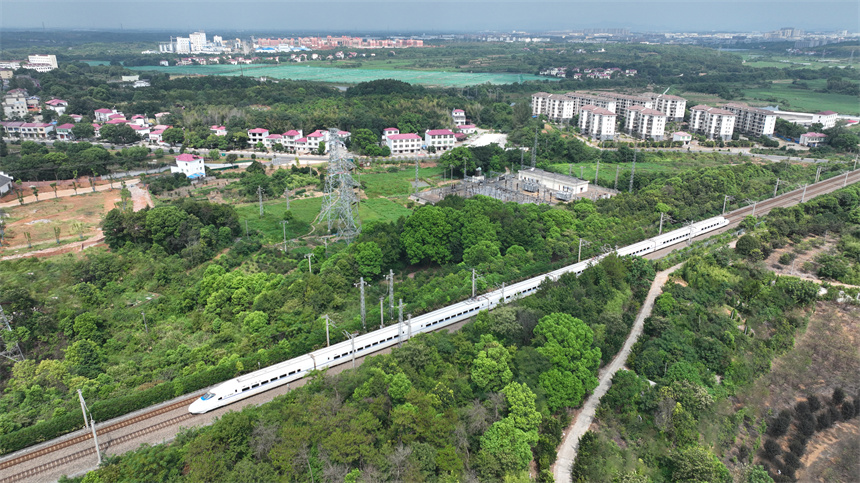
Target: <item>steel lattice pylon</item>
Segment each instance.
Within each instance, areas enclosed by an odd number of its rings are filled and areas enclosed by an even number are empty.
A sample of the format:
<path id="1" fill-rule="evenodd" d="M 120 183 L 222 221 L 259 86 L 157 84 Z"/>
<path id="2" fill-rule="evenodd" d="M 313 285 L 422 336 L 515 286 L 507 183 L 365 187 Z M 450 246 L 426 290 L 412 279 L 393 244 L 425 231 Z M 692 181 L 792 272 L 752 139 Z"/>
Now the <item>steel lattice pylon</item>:
<path id="1" fill-rule="evenodd" d="M 324 195 L 321 211 L 321 218 L 325 219 L 330 233 L 335 230 L 338 238 L 344 240 L 349 244 L 360 234 L 360 221 L 357 215 L 357 210 L 353 205 L 359 202 L 354 189 L 359 184 L 352 178 L 351 171 L 356 167 L 349 157 L 342 140 L 339 136 L 337 130 L 333 129 L 329 132 L 328 146 L 329 154 L 328 172 L 325 180 Z"/>
<path id="2" fill-rule="evenodd" d="M 12 343 L 6 343 L 5 347 L 5 351 L 0 352 L 0 357 L 5 357 L 15 362 L 19 362 L 24 360 L 23 354 L 17 342 Z M 11 327 L 3 309 L 0 305 L 0 330 L 12 331 Z"/>

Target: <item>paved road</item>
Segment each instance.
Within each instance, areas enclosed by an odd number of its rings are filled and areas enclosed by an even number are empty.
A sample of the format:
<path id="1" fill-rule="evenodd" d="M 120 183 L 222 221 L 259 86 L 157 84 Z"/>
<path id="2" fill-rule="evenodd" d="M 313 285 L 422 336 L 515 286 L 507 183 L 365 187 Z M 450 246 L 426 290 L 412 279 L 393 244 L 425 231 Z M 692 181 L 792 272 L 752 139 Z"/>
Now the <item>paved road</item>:
<path id="1" fill-rule="evenodd" d="M 572 467 L 576 457 L 580 439 L 591 425 L 601 398 L 608 391 L 613 375 L 623 367 L 634 345 L 643 331 L 645 319 L 650 316 L 656 298 L 660 295 L 669 275 L 681 267 L 681 263 L 657 274 L 627 339 L 623 347 L 610 364 L 599 371 L 599 385 L 585 402 L 581 411 L 576 417 L 568 429 L 558 452 L 557 460 L 553 467 L 553 475 L 557 483 L 570 483 Z"/>

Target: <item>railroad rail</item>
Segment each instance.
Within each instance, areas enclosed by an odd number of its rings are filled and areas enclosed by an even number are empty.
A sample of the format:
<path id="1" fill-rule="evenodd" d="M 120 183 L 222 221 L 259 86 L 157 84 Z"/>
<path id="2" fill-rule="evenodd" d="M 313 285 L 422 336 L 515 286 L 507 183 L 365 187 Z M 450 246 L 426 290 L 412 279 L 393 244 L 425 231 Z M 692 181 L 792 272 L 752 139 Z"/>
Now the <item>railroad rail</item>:
<path id="1" fill-rule="evenodd" d="M 46 463 L 37 465 L 14 474 L 0 478 L 0 483 L 15 483 L 27 480 L 94 454 L 96 448 L 90 447 L 72 453 Z M 114 445 L 135 440 L 147 434 L 173 426 L 179 428 L 179 424 L 198 417 L 190 413 L 183 414 L 158 422 L 144 428 L 110 438 L 99 444 L 100 449 L 105 450 Z M 97 429 L 97 434 L 106 436 L 110 433 L 178 409 L 186 407 L 198 397 L 196 396 L 181 400 L 129 418 L 118 421 Z M 93 440 L 92 435 L 88 433 L 0 462 L 0 472 L 72 446 Z M 825 180 L 807 187 L 805 201 L 810 200 L 816 196 L 837 190 L 845 185 L 860 182 L 860 169 L 849 173 Z M 797 189 L 757 203 L 755 207 L 756 214 L 765 214 L 774 208 L 791 206 L 800 202 L 803 189 Z M 749 205 L 737 209 L 724 215 L 733 225 L 738 223 L 751 213 L 754 207 Z M 678 248 L 677 244 L 672 249 Z"/>

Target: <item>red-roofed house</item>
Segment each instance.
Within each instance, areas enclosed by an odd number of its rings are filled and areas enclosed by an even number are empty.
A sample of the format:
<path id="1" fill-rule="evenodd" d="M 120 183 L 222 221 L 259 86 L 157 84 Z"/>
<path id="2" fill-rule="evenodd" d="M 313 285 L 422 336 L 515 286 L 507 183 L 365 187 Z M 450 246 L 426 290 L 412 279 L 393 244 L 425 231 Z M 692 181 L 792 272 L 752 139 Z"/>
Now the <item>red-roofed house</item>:
<path id="1" fill-rule="evenodd" d="M 118 118 L 116 119 L 112 119 L 106 122 L 108 123 L 105 124 L 127 124 L 128 122 L 126 119 L 122 118 Z"/>
<path id="2" fill-rule="evenodd" d="M 296 149 L 296 141 L 302 137 L 302 130 L 290 130 L 284 133 L 283 132 L 281 143 L 286 147 L 288 151 L 294 152 Z"/>
<path id="3" fill-rule="evenodd" d="M 59 115 L 63 115 L 68 105 L 67 101 L 60 99 L 52 99 L 45 102 L 47 108 L 55 111 Z"/>
<path id="4" fill-rule="evenodd" d="M 269 131 L 267 129 L 259 128 L 255 128 L 247 131 L 249 139 L 249 145 L 254 146 L 259 142 L 263 142 L 264 139 L 269 135 Z"/>
<path id="5" fill-rule="evenodd" d="M 391 154 L 415 153 L 421 150 L 423 144 L 423 140 L 418 134 L 412 133 L 399 133 L 386 136 L 385 144 L 389 147 Z"/>
<path id="6" fill-rule="evenodd" d="M 439 129 L 437 130 L 430 130 L 426 131 L 424 140 L 427 147 L 434 146 L 439 151 L 443 151 L 454 147 L 455 139 L 455 135 L 451 130 L 445 129 Z"/>
<path id="7" fill-rule="evenodd" d="M 812 123 L 821 123 L 824 129 L 828 129 L 835 126 L 838 114 L 836 112 L 827 110 L 829 111 L 823 111 L 813 114 Z"/>
<path id="8" fill-rule="evenodd" d="M 472 134 L 477 132 L 477 128 L 475 125 L 471 124 L 464 124 L 458 126 L 458 129 L 461 133 L 466 134 Z"/>
<path id="9" fill-rule="evenodd" d="M 805 146 L 816 147 L 825 142 L 827 136 L 824 133 L 808 132 L 801 135 L 799 139 L 799 144 Z"/>
<path id="10" fill-rule="evenodd" d="M 454 122 L 456 126 L 464 125 L 467 123 L 465 113 L 462 109 L 454 109 L 451 114 Z"/>
<path id="11" fill-rule="evenodd" d="M 199 178 L 205 176 L 204 158 L 203 157 L 185 153 L 177 156 L 176 157 L 177 166 L 170 166 L 171 173 L 181 173 L 192 179 Z"/>
<path id="12" fill-rule="evenodd" d="M 156 142 L 160 143 L 163 142 L 162 137 L 163 132 L 164 134 L 164 129 L 157 129 L 150 132 L 148 137 L 150 142 Z"/>
<path id="13" fill-rule="evenodd" d="M 312 133 L 306 136 L 306 140 L 305 149 L 309 151 L 314 151 L 318 150 L 321 142 L 326 143 L 329 138 L 329 132 L 325 130 L 317 130 Z M 326 153 L 328 149 L 327 143 L 324 147 Z"/>
<path id="14" fill-rule="evenodd" d="M 58 126 L 55 128 L 56 136 L 57 140 L 70 141 L 74 140 L 74 136 L 72 132 L 72 128 L 73 128 L 75 124 L 67 123 Z"/>
<path id="15" fill-rule="evenodd" d="M 391 135 L 400 134 L 399 128 L 391 127 L 389 128 L 385 128 L 382 133 L 381 140 L 380 140 L 383 144 L 387 142 L 387 137 Z"/>
<path id="16" fill-rule="evenodd" d="M 83 117 L 82 115 L 76 114 L 70 114 L 69 116 L 73 119 L 75 123 L 77 123 L 81 121 Z"/>
<path id="17" fill-rule="evenodd" d="M 51 133 L 54 129 L 54 125 L 47 123 L 23 123 L 21 126 L 21 137 L 27 139 L 46 139 L 49 133 Z"/>
<path id="18" fill-rule="evenodd" d="M 218 125 L 214 125 L 210 127 L 210 132 L 211 132 L 217 136 L 226 136 L 227 134 L 227 127 Z"/>
<path id="19" fill-rule="evenodd" d="M 682 131 L 673 133 L 672 142 L 681 142 L 685 144 L 683 145 L 688 145 L 692 139 L 692 135 Z"/>
<path id="20" fill-rule="evenodd" d="M 94 111 L 94 120 L 97 122 L 103 122 L 101 123 L 107 122 L 110 118 L 110 116 L 114 115 L 119 114 L 120 117 L 123 117 L 122 113 L 119 112 L 114 109 L 101 108 L 103 109 L 98 109 Z"/>
<path id="21" fill-rule="evenodd" d="M 147 126 L 142 126 L 135 124 L 129 124 L 130 127 L 135 130 L 136 133 L 143 138 L 145 138 L 149 136 L 150 132 L 151 132 L 149 127 Z"/>
<path id="22" fill-rule="evenodd" d="M 271 148 L 275 144 L 282 144 L 282 140 L 283 136 L 279 134 L 270 134 L 263 139 L 263 143 L 266 148 Z"/>
<path id="23" fill-rule="evenodd" d="M 0 123 L 8 134 L 16 134 L 20 136 L 24 122 L 22 121 L 2 121 Z"/>
<path id="24" fill-rule="evenodd" d="M 98 138 L 99 136 L 100 138 L 100 125 L 96 123 L 92 123 L 92 125 L 94 129 L 94 137 Z"/>

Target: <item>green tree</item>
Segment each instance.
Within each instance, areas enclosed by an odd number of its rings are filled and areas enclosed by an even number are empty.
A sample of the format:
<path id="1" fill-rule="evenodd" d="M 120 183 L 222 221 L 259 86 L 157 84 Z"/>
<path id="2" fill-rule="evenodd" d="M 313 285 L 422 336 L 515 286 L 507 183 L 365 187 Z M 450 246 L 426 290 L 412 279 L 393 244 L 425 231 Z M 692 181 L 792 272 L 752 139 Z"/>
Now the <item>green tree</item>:
<path id="1" fill-rule="evenodd" d="M 532 444 L 536 443 L 538 439 L 538 430 L 542 420 L 541 413 L 537 411 L 535 402 L 536 396 L 527 385 L 515 382 L 511 382 L 500 391 L 505 395 L 508 407 L 508 418 L 510 418 L 516 427 L 526 433 L 531 439 Z"/>
<path id="2" fill-rule="evenodd" d="M 154 243 L 164 245 L 168 239 L 178 239 L 181 235 L 181 229 L 184 223 L 188 218 L 188 214 L 175 206 L 171 205 L 162 205 L 149 210 L 146 216 L 146 227 L 149 232 Z"/>
<path id="3" fill-rule="evenodd" d="M 443 264 L 452 260 L 453 256 L 451 251 L 450 244 L 454 229 L 449 220 L 445 209 L 434 206 L 424 206 L 415 211 L 407 220 L 401 236 L 401 241 L 411 264 L 415 264 L 428 261 Z"/>
<path id="4" fill-rule="evenodd" d="M 97 341 L 101 340 L 101 336 L 99 332 L 99 318 L 95 315 L 89 312 L 78 315 L 74 320 L 74 325 L 73 325 L 75 336 L 79 340 L 84 339 L 88 339 L 92 341 Z"/>
<path id="5" fill-rule="evenodd" d="M 532 458 L 529 436 L 515 425 L 511 419 L 505 418 L 496 422 L 485 432 L 480 441 L 481 451 L 486 453 L 497 463 L 502 472 L 508 474 L 526 469 Z"/>
<path id="6" fill-rule="evenodd" d="M 356 263 L 358 264 L 359 274 L 367 279 L 371 279 L 380 274 L 383 262 L 383 252 L 375 242 L 370 241 L 355 244 L 353 250 Z"/>
<path id="7" fill-rule="evenodd" d="M 167 128 L 162 134 L 162 138 L 163 142 L 169 143 L 170 145 L 174 145 L 184 143 L 185 135 L 183 130 L 179 128 Z"/>
<path id="8" fill-rule="evenodd" d="M 408 393 L 412 388 L 412 384 L 408 377 L 403 373 L 398 373 L 390 377 L 388 393 L 394 403 L 399 404 L 404 402 Z"/>
<path id="9" fill-rule="evenodd" d="M 354 146 L 354 150 L 361 154 L 369 154 L 367 151 L 369 147 L 378 147 L 379 139 L 370 129 L 363 128 L 355 130 L 351 137 L 352 146 Z"/>
<path id="10" fill-rule="evenodd" d="M 75 137 L 75 138 L 80 140 L 93 138 L 95 134 L 95 128 L 91 123 L 79 122 L 72 127 L 72 133 Z"/>
<path id="11" fill-rule="evenodd" d="M 584 395 L 595 388 L 599 382 L 595 376 L 601 357 L 600 349 L 592 347 L 593 341 L 593 332 L 584 322 L 567 314 L 555 313 L 541 318 L 534 330 L 538 344 L 537 351 L 549 359 L 552 365 L 551 369 L 540 375 L 540 383 L 547 394 L 548 404 L 552 410 L 579 405 Z"/>
<path id="12" fill-rule="evenodd" d="M 709 450 L 700 446 L 692 446 L 679 450 L 670 457 L 673 465 L 672 481 L 720 483 L 730 483 L 732 479 L 730 472 L 722 462 Z"/>
<path id="13" fill-rule="evenodd" d="M 455 177 L 460 177 L 464 175 L 464 169 L 466 173 L 474 170 L 476 166 L 475 160 L 471 150 L 463 145 L 452 149 L 443 154 L 436 164 L 444 170 L 449 170 L 453 168 Z"/>
<path id="14" fill-rule="evenodd" d="M 489 391 L 497 391 L 502 388 L 511 381 L 513 374 L 509 366 L 511 359 L 511 355 L 507 349 L 497 342 L 490 336 L 489 341 L 483 350 L 479 351 L 477 356 L 472 365 L 471 376 L 473 381 L 479 388 Z"/>
<path id="15" fill-rule="evenodd" d="M 140 141 L 140 137 L 135 130 L 131 128 L 128 124 L 106 124 L 100 128 L 100 138 L 108 142 L 118 144 L 130 144 Z"/>

